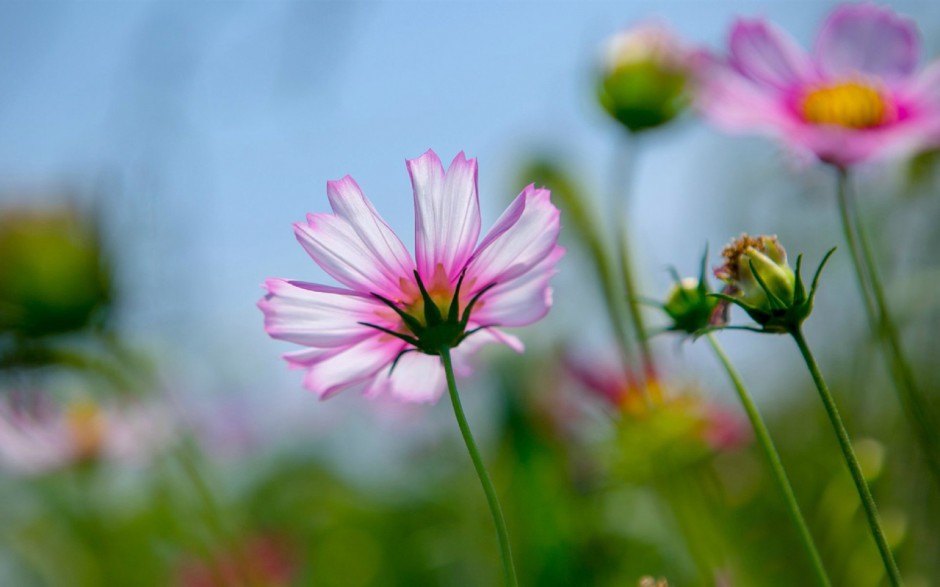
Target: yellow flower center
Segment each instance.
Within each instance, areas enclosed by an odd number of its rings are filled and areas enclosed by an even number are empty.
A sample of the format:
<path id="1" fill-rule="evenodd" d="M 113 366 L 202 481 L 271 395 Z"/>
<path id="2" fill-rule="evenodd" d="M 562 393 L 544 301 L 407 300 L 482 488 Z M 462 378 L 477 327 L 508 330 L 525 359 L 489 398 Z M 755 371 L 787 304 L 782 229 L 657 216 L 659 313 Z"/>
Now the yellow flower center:
<path id="1" fill-rule="evenodd" d="M 454 294 L 453 287 L 442 264 L 437 264 L 435 271 L 431 278 L 424 283 L 430 297 L 438 308 L 442 315 L 447 316 Z M 401 277 L 400 285 L 405 298 L 403 302 L 406 312 L 424 323 L 425 304 L 416 282 Z M 463 310 L 469 300 L 468 293 L 475 284 L 475 279 L 467 279 L 463 282 L 460 294 L 459 311 Z M 479 308 L 483 306 L 483 301 L 478 301 L 475 307 Z"/>
<path id="2" fill-rule="evenodd" d="M 80 459 L 91 458 L 98 454 L 104 442 L 105 430 L 105 425 L 102 413 L 98 407 L 92 403 L 82 402 L 70 406 L 65 414 L 68 430 L 70 434 L 76 456 Z"/>
<path id="3" fill-rule="evenodd" d="M 884 99 L 879 91 L 871 86 L 856 82 L 845 82 L 813 89 L 803 97 L 801 105 L 803 118 L 808 122 L 816 124 L 833 125 L 854 129 L 863 129 L 878 126 L 886 121 L 887 107 Z"/>

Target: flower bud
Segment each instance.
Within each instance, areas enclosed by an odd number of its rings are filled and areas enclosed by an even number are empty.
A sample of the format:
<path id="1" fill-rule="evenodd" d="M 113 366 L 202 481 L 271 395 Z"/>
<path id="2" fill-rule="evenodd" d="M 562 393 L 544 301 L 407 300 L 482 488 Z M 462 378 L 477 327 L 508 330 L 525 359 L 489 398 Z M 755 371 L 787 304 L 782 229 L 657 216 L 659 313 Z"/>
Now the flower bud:
<path id="1" fill-rule="evenodd" d="M 13 332 L 20 336 L 35 337 L 71 332 L 86 327 L 107 308 L 113 295 L 98 231 L 94 223 L 69 206 L 29 209 L 6 209 L 0 216 L 0 331 Z"/>
<path id="2" fill-rule="evenodd" d="M 667 295 L 663 309 L 674 322 L 669 329 L 673 331 L 680 331 L 692 334 L 708 326 L 713 312 L 719 300 L 709 294 L 708 286 L 697 278 L 687 277 L 676 283 Z"/>
<path id="3" fill-rule="evenodd" d="M 687 103 L 686 90 L 689 70 L 687 54 L 672 34 L 662 26 L 647 24 L 617 33 L 606 43 L 598 89 L 598 99 L 608 113 L 633 133 L 663 125 L 672 120 L 684 109 Z"/>
<path id="4" fill-rule="evenodd" d="M 796 286 L 796 276 L 787 263 L 786 253 L 776 236 L 765 236 L 751 237 L 743 233 L 739 238 L 727 246 L 722 253 L 726 263 L 716 271 L 714 275 L 732 287 L 737 297 L 746 304 L 769 313 L 775 310 L 788 307 L 793 304 Z"/>
<path id="5" fill-rule="evenodd" d="M 640 580 L 637 587 L 668 587 L 668 583 L 666 579 L 661 577 L 658 580 L 651 576 L 643 576 Z"/>
<path id="6" fill-rule="evenodd" d="M 775 236 L 752 237 L 743 234 L 724 249 L 722 253 L 726 263 L 714 271 L 716 276 L 727 284 L 722 293 L 712 294 L 722 300 L 714 313 L 724 320 L 719 326 L 724 328 L 727 321 L 727 310 L 731 304 L 740 306 L 761 328 L 743 327 L 747 329 L 776 334 L 795 333 L 812 312 L 815 296 L 822 271 L 835 249 L 830 249 L 823 258 L 816 270 L 808 290 L 801 274 L 803 254 L 797 256 L 795 272 L 788 266 L 786 252 Z"/>

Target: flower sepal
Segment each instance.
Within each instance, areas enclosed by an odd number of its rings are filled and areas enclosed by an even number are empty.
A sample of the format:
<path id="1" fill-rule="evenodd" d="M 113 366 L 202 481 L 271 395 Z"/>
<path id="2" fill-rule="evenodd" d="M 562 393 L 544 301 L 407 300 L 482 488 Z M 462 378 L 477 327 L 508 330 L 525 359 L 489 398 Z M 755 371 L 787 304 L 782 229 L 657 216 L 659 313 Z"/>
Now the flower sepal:
<path id="1" fill-rule="evenodd" d="M 664 331 L 668 332 L 681 332 L 692 336 L 702 329 L 712 325 L 712 317 L 720 301 L 711 295 L 712 291 L 707 279 L 706 273 L 708 252 L 707 246 L 702 258 L 699 276 L 682 278 L 675 268 L 669 268 L 675 282 L 667 295 L 665 302 L 656 305 L 666 313 L 672 322 Z"/>
<path id="2" fill-rule="evenodd" d="M 495 286 L 495 282 L 488 285 L 477 292 L 460 312 L 460 292 L 466 272 L 461 272 L 454 293 L 445 315 L 427 290 L 418 272 L 414 270 L 414 276 L 421 295 L 423 310 L 421 318 L 410 313 L 391 300 L 376 293 L 370 294 L 393 310 L 401 319 L 409 333 L 404 333 L 367 322 L 359 323 L 403 340 L 414 348 L 403 350 L 399 357 L 406 352 L 417 351 L 431 355 L 440 355 L 443 350 L 457 347 L 464 339 L 487 326 L 481 326 L 468 331 L 469 321 L 473 307 L 484 294 Z"/>

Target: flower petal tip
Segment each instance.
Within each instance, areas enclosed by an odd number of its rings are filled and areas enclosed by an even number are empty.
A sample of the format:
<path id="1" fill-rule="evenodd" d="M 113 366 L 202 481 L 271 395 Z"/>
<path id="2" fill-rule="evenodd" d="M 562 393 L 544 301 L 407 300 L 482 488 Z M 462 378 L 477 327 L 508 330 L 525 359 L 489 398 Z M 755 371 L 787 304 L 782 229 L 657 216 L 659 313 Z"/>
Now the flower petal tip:
<path id="1" fill-rule="evenodd" d="M 439 157 L 430 147 L 429 149 L 419 156 L 412 159 L 406 159 L 406 165 L 409 171 L 413 175 L 414 171 L 418 169 L 430 168 L 431 169 L 440 169 L 443 174 L 443 166 Z"/>

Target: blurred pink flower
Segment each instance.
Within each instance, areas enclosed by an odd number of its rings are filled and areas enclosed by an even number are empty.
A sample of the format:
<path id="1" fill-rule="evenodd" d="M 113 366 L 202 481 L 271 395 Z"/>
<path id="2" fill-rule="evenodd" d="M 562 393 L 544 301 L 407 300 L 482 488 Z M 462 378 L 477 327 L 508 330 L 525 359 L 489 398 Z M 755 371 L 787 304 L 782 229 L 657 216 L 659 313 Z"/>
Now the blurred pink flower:
<path id="1" fill-rule="evenodd" d="M 152 454 L 172 441 L 174 430 L 172 419 L 166 411 L 153 406 L 134 405 L 122 406 L 102 406 L 90 401 L 78 401 L 62 407 L 49 405 L 35 413 L 17 408 L 8 402 L 0 402 L 0 468 L 26 475 L 38 474 L 80 463 L 101 460 L 127 464 L 143 463 Z"/>
<path id="2" fill-rule="evenodd" d="M 678 386 L 667 383 L 651 369 L 647 369 L 643 379 L 621 367 L 596 363 L 586 363 L 567 356 L 565 363 L 568 374 L 586 390 L 617 410 L 620 414 L 636 421 L 646 420 L 656 416 L 678 418 L 688 423 L 687 430 L 699 441 L 716 451 L 731 450 L 748 443 L 752 437 L 746 421 L 736 412 L 718 403 L 710 401 L 698 394 L 694 388 Z"/>
<path id="3" fill-rule="evenodd" d="M 415 262 L 401 241 L 385 223 L 351 177 L 327 183 L 327 192 L 333 212 L 308 214 L 306 223 L 294 224 L 296 238 L 315 262 L 344 287 L 337 287 L 273 278 L 264 284 L 269 293 L 259 302 L 269 336 L 309 347 L 284 355 L 291 367 L 307 369 L 303 384 L 323 399 L 355 384 L 364 384 L 368 397 L 386 393 L 406 401 L 435 402 L 445 389 L 445 376 L 440 361 L 414 330 L 428 325 L 428 311 L 445 317 L 444 327 L 428 336 L 455 332 L 453 358 L 458 375 L 468 372 L 468 355 L 485 344 L 499 342 L 521 352 L 522 342 L 494 327 L 528 325 L 544 316 L 552 303 L 549 281 L 564 250 L 557 245 L 560 212 L 551 204 L 549 191 L 527 186 L 478 244 L 481 221 L 477 191 L 477 162 L 459 153 L 446 172 L 436 154 L 430 150 L 420 157 L 407 162 L 414 193 L 415 215 Z M 459 323 L 452 320 L 452 301 Z"/>
<path id="4" fill-rule="evenodd" d="M 821 27 L 811 55 L 798 46 L 786 33 L 764 20 L 738 20 L 731 30 L 728 59 L 705 57 L 698 68 L 697 106 L 707 118 L 726 131 L 774 135 L 798 151 L 813 154 L 824 162 L 843 167 L 879 157 L 907 153 L 940 143 L 940 61 L 918 72 L 920 45 L 915 23 L 887 9 L 865 3 L 838 6 Z"/>
<path id="5" fill-rule="evenodd" d="M 243 587 L 247 586 L 280 587 L 290 585 L 298 571 L 300 561 L 297 557 L 295 551 L 285 538 L 277 535 L 259 534 L 246 540 L 232 549 L 216 553 L 207 560 L 194 558 L 183 563 L 178 570 L 176 584 L 180 587 Z"/>

